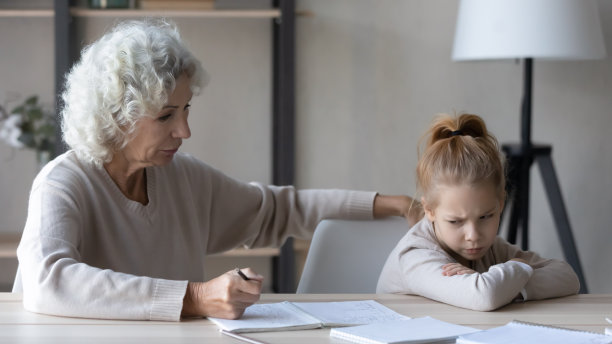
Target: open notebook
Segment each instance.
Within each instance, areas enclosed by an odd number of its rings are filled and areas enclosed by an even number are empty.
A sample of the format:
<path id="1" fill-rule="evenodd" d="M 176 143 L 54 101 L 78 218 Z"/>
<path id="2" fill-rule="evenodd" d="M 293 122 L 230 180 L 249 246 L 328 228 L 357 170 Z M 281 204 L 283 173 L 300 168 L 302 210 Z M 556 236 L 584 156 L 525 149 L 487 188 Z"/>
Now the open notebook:
<path id="1" fill-rule="evenodd" d="M 390 321 L 351 327 L 339 328 L 335 328 L 330 331 L 330 336 L 346 340 L 352 342 L 366 344 L 390 344 L 423 343 L 455 343 L 455 339 L 460 335 L 476 332 L 481 330 L 473 328 L 457 325 L 439 320 L 429 317 Z"/>
<path id="2" fill-rule="evenodd" d="M 240 319 L 234 320 L 215 318 L 208 318 L 223 330 L 234 333 L 294 330 L 318 328 L 322 327 L 358 325 L 392 320 L 405 319 L 410 319 L 394 311 L 373 300 L 363 301 L 323 302 L 286 302 L 267 304 L 256 304 L 248 307 Z"/>
<path id="3" fill-rule="evenodd" d="M 568 344 L 593 344 L 612 343 L 612 337 L 601 334 L 590 332 L 567 329 L 537 324 L 516 321 L 512 321 L 506 325 L 462 336 L 457 339 L 457 344 L 504 344 L 509 343 L 536 344 L 555 344 L 559 343 Z"/>

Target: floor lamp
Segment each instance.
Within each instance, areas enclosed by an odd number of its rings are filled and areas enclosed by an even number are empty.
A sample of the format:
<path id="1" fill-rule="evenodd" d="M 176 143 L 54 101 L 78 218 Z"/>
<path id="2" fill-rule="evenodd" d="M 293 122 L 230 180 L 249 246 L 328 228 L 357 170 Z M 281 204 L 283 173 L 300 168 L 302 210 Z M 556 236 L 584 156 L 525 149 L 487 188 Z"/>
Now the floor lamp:
<path id="1" fill-rule="evenodd" d="M 606 53 L 601 30 L 596 0 L 460 0 L 453 52 L 453 61 L 497 59 L 522 59 L 524 68 L 524 85 L 521 112 L 521 144 L 503 145 L 503 149 L 509 160 L 508 182 L 510 199 L 505 206 L 510 208 L 510 216 L 508 228 L 508 241 L 515 243 L 519 226 L 521 230 L 522 248 L 528 249 L 529 190 L 530 168 L 534 162 L 539 167 L 548 199 L 566 259 L 576 272 L 580 280 L 582 294 L 587 292 L 586 283 L 575 245 L 569 221 L 552 161 L 550 145 L 534 145 L 531 140 L 532 81 L 534 59 L 575 60 L 604 58 Z"/>

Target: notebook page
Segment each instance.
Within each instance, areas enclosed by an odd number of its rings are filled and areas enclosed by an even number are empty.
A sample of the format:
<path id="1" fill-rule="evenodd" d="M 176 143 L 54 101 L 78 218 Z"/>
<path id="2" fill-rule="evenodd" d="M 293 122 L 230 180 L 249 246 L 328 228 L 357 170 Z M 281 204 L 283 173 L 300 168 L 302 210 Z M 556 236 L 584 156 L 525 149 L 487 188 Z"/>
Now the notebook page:
<path id="1" fill-rule="evenodd" d="M 461 336 L 457 339 L 457 343 L 464 344 L 478 344 L 482 343 L 493 344 L 501 344 L 522 343 L 527 344 L 531 343 L 538 344 L 555 344 L 559 343 L 570 344 L 593 344 L 612 343 L 612 338 L 604 335 L 590 332 L 573 330 L 526 323 L 516 321 L 512 321 L 506 325 L 472 334 Z"/>
<path id="2" fill-rule="evenodd" d="M 321 321 L 324 326 L 359 325 L 393 320 L 410 319 L 409 317 L 400 314 L 373 300 L 365 300 L 361 301 L 322 302 L 292 302 L 292 304 Z"/>
<path id="3" fill-rule="evenodd" d="M 473 328 L 452 324 L 429 317 L 424 317 L 405 320 L 398 320 L 359 326 L 332 329 L 330 332 L 331 337 L 339 338 L 359 343 L 429 343 L 433 341 L 438 342 L 454 342 L 454 338 L 460 335 L 476 332 L 481 330 Z"/>
<path id="4" fill-rule="evenodd" d="M 248 307 L 242 317 L 236 320 L 232 320 L 208 317 L 208 319 L 224 330 L 236 333 L 243 332 L 259 332 L 316 328 L 321 327 L 320 321 L 300 311 L 296 311 L 294 307 L 290 303 L 286 302 L 267 304 L 256 304 Z"/>

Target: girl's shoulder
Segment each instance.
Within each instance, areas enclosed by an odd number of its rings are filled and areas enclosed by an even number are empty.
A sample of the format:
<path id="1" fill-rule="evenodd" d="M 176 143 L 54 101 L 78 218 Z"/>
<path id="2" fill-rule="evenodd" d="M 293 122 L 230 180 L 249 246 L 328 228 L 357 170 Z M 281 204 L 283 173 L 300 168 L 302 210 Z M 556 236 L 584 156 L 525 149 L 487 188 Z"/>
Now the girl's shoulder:
<path id="1" fill-rule="evenodd" d="M 400 241 L 400 244 L 405 252 L 410 249 L 426 249 L 439 251 L 443 251 L 435 237 L 433 226 L 426 216 L 412 227 Z"/>

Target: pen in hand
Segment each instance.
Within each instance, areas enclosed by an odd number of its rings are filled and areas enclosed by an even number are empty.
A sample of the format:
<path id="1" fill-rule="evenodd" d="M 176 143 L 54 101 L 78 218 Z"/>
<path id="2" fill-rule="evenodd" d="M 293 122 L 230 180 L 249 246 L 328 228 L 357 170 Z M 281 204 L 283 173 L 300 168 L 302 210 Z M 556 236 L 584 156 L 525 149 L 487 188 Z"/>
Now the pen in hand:
<path id="1" fill-rule="evenodd" d="M 244 280 L 246 281 L 251 280 L 251 279 L 244 274 L 239 268 L 235 268 L 236 273 Z"/>

